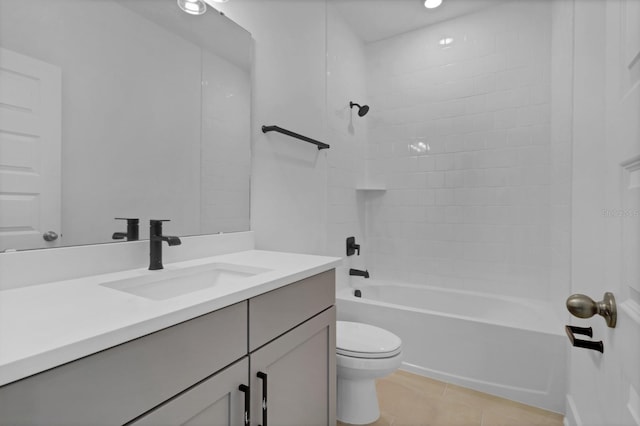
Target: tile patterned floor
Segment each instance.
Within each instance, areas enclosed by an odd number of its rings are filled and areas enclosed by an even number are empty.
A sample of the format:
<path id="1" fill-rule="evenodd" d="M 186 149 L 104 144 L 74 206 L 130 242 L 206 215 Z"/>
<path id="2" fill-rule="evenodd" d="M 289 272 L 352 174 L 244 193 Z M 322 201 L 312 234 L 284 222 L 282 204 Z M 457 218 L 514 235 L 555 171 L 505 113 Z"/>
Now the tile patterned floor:
<path id="1" fill-rule="evenodd" d="M 479 392 L 401 371 L 395 373 L 376 382 L 381 412 L 381 418 L 370 426 L 563 426 L 563 419 L 561 415 Z M 339 421 L 337 426 L 348 426 Z"/>

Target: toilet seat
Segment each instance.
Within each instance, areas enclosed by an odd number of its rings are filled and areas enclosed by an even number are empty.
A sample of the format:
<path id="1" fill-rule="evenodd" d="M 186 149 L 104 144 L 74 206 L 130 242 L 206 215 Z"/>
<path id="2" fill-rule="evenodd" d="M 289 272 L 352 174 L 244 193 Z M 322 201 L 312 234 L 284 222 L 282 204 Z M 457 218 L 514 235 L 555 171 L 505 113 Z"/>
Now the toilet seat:
<path id="1" fill-rule="evenodd" d="M 336 342 L 336 351 L 339 355 L 356 358 L 369 359 L 390 358 L 398 355 L 401 351 L 401 339 L 394 334 L 384 329 L 367 324 L 343 321 L 337 321 Z"/>

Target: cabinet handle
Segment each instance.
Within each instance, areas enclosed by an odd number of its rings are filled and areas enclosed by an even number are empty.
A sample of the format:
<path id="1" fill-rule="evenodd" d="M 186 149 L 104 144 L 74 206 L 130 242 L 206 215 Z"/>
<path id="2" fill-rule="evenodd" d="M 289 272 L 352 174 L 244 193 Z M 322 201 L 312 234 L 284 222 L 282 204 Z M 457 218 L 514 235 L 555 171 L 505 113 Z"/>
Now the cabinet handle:
<path id="1" fill-rule="evenodd" d="M 267 383 L 268 377 L 266 373 L 262 372 L 258 372 L 257 377 L 262 380 L 262 405 L 261 403 L 262 409 L 262 425 L 258 426 L 268 426 L 267 413 Z"/>
<path id="2" fill-rule="evenodd" d="M 250 419 L 249 415 L 250 411 L 250 388 L 246 385 L 242 384 L 239 386 L 239 390 L 244 393 L 244 426 L 249 426 L 250 424 Z"/>

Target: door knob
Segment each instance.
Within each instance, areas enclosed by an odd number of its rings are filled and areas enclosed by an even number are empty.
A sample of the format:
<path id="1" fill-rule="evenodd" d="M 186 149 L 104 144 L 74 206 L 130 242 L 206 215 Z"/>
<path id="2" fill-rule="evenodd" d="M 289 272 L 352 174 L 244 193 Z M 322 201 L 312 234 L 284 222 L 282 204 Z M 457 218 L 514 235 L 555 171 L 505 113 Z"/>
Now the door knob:
<path id="1" fill-rule="evenodd" d="M 56 232 L 52 231 L 48 231 L 43 234 L 43 239 L 48 242 L 54 241 L 58 239 L 58 235 Z"/>
<path id="2" fill-rule="evenodd" d="M 616 326 L 617 316 L 617 311 L 614 297 L 612 293 L 606 291 L 602 301 L 596 302 L 589 297 L 583 294 L 576 294 L 572 295 L 567 299 L 566 304 L 567 308 L 571 314 L 579 318 L 589 318 L 597 314 L 602 315 L 605 319 L 608 327 L 613 328 Z"/>

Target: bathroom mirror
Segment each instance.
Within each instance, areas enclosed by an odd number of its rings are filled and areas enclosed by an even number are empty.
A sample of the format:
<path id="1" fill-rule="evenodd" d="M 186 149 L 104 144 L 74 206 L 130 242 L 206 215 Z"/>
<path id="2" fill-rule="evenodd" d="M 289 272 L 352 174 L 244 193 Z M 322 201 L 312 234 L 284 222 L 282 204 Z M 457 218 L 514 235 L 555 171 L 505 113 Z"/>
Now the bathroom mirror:
<path id="1" fill-rule="evenodd" d="M 0 251 L 112 242 L 113 233 L 126 231 L 126 222 L 114 218 L 140 218 L 140 239 L 148 238 L 148 219 L 171 219 L 165 226 L 166 234 L 180 236 L 249 230 L 250 149 L 250 111 L 252 51 L 252 35 L 210 6 L 203 15 L 190 15 L 179 9 L 176 0 L 0 0 Z"/>

